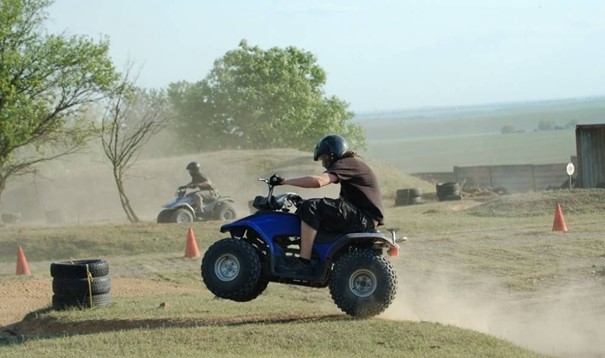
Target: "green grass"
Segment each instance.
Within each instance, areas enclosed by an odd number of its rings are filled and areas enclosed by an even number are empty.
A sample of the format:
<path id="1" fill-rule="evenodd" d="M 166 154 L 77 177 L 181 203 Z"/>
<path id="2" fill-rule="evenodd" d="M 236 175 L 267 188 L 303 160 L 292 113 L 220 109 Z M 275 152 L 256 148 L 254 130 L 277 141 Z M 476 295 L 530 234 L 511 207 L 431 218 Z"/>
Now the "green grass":
<path id="1" fill-rule="evenodd" d="M 88 354 L 103 357 L 115 356 L 126 357 L 154 356 L 171 357 L 209 356 L 248 357 L 318 356 L 323 357 L 367 357 L 370 351 L 373 356 L 440 357 L 533 357 L 542 356 L 488 335 L 434 322 L 414 322 L 376 319 L 368 320 L 356 320 L 343 315 L 330 305 L 323 290 L 274 285 L 262 296 L 250 303 L 242 304 L 215 299 L 204 289 L 198 294 L 184 294 L 177 297 L 160 293 L 143 297 L 115 298 L 113 305 L 89 310 L 54 311 L 45 309 L 32 313 L 22 324 L 23 328 L 46 333 L 22 339 L 4 340 L 0 356 L 36 357 L 42 355 L 55 354 L 65 357 L 77 357 Z M 158 302 L 167 302 L 166 308 L 158 309 Z"/>
<path id="2" fill-rule="evenodd" d="M 244 304 L 214 299 L 199 280 L 199 261 L 183 259 L 187 226 L 154 224 L 57 227 L 5 227 L 1 233 L 0 280 L 14 280 L 14 244 L 23 243 L 35 278 L 48 277 L 48 264 L 55 259 L 103 256 L 109 260 L 111 274 L 115 279 L 133 277 L 180 287 L 180 293 L 160 291 L 143 295 L 115 295 L 111 305 L 90 310 L 57 311 L 46 309 L 35 310 L 19 324 L 20 329 L 32 334 L 23 338 L 3 338 L 0 356 L 36 357 L 50 355 L 77 357 L 93 353 L 97 356 L 164 356 L 168 357 L 203 356 L 368 356 L 449 357 L 539 357 L 535 350 L 558 355 L 599 351 L 599 347 L 564 344 L 569 332 L 551 337 L 543 330 L 547 344 L 515 333 L 518 329 L 540 332 L 539 325 L 547 328 L 550 304 L 562 316 L 567 303 L 564 298 L 573 292 L 574 316 L 564 316 L 570 331 L 583 324 L 581 331 L 591 330 L 594 324 L 571 317 L 605 315 L 605 305 L 590 298 L 602 296 L 605 290 L 599 283 L 604 273 L 602 259 L 605 252 L 605 237 L 602 233 L 602 211 L 603 193 L 599 191 L 560 191 L 490 198 L 481 201 L 435 202 L 387 209 L 388 227 L 400 227 L 409 240 L 402 244 L 401 256 L 393 259 L 400 281 L 398 297 L 386 314 L 374 319 L 354 320 L 341 313 L 331 300 L 328 290 L 273 284 L 256 300 Z M 201 252 L 224 234 L 218 233 L 218 221 L 193 225 Z M 561 202 L 570 232 L 552 232 L 554 202 Z M 497 337 L 514 339 L 515 345 Z M 483 328 L 482 320 L 489 322 L 489 329 Z M 598 331 L 590 331 L 585 341 Z"/>
<path id="3" fill-rule="evenodd" d="M 232 325 L 212 326 L 201 325 L 193 328 L 167 327 L 159 329 L 136 328 L 125 331 L 111 331 L 97 334 L 93 337 L 85 335 L 73 337 L 54 337 L 30 340 L 15 345 L 4 347 L 0 356 L 16 356 L 27 357 L 59 353 L 63 357 L 80 357 L 87 354 L 102 357 L 118 356 L 123 357 L 192 357 L 196 356 L 247 357 L 366 357 L 370 356 L 379 357 L 536 357 L 542 356 L 479 333 L 430 322 L 416 323 L 373 320 L 361 321 L 345 320 L 335 317 L 320 317 L 306 320 L 261 323 L 245 322 Z"/>

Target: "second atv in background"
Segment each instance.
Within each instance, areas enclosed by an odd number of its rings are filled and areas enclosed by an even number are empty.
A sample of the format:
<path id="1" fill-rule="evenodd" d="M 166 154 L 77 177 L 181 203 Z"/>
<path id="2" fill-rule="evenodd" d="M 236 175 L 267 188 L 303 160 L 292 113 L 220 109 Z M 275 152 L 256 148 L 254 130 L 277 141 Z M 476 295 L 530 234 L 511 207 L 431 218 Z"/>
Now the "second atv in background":
<path id="1" fill-rule="evenodd" d="M 237 218 L 237 213 L 235 208 L 233 199 L 228 196 L 219 195 L 214 200 L 204 203 L 201 209 L 195 207 L 196 203 L 195 198 L 196 192 L 194 191 L 187 193 L 187 188 L 179 187 L 176 192 L 175 199 L 163 205 L 163 208 L 158 215 L 157 219 L 157 223 L 188 223 L 196 221 L 215 220 L 229 221 Z"/>
<path id="2" fill-rule="evenodd" d="M 189 163 L 186 168 L 191 177 L 191 181 L 177 189 L 176 198 L 162 207 L 166 208 L 160 212 L 157 219 L 157 223 L 167 223 L 171 222 L 180 223 L 186 223 L 195 221 L 210 220 L 232 220 L 236 218 L 236 211 L 232 204 L 234 202 L 230 198 L 219 194 L 208 177 L 200 171 L 200 164 L 194 161 Z M 194 191 L 187 193 L 187 189 L 191 189 Z"/>

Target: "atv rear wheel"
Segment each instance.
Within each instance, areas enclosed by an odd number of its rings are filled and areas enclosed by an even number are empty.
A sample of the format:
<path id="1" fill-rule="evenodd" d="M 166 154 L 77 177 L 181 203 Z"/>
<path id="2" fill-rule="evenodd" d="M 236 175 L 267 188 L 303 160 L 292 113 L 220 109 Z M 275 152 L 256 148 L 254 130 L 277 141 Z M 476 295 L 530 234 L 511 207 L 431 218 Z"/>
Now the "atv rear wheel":
<path id="1" fill-rule="evenodd" d="M 223 221 L 228 221 L 236 219 L 237 216 L 235 207 L 230 203 L 228 202 L 224 202 L 219 205 L 218 204 L 215 210 L 215 219 Z"/>
<path id="2" fill-rule="evenodd" d="M 201 267 L 201 276 L 207 288 L 215 295 L 222 298 L 240 302 L 250 301 L 255 298 L 266 288 L 268 283 L 260 279 L 261 266 L 260 259 L 256 251 L 252 245 L 246 241 L 239 239 L 227 238 L 218 241 L 209 247 L 202 260 Z"/>
<path id="3" fill-rule="evenodd" d="M 185 208 L 180 208 L 175 210 L 172 214 L 172 222 L 177 223 L 190 223 L 194 222 L 194 217 L 193 213 L 189 210 Z"/>
<path id="4" fill-rule="evenodd" d="M 397 288 L 397 278 L 396 273 L 387 258 L 370 250 L 348 252 L 335 262 L 329 285 L 331 296 L 336 305 L 345 313 L 355 317 L 365 318 L 376 315 L 384 311 L 392 302 L 395 296 Z"/>

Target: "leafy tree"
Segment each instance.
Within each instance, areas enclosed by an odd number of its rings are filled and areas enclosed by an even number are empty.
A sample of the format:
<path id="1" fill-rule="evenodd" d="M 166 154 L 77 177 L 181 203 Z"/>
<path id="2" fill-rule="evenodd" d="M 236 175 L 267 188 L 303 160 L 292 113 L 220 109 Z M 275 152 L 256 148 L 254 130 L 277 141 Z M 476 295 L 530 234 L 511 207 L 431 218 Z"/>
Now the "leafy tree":
<path id="1" fill-rule="evenodd" d="M 517 131 L 517 130 L 514 126 L 510 124 L 505 124 L 501 129 L 501 133 L 503 134 L 507 134 L 516 133 Z"/>
<path id="2" fill-rule="evenodd" d="M 237 49 L 228 52 L 215 62 L 212 69 L 205 79 L 196 83 L 180 82 L 171 84 L 168 89 L 169 97 L 177 115 L 176 129 L 188 150 L 211 150 L 229 148 L 254 149 L 290 147 L 306 150 L 313 148 L 319 138 L 327 134 L 336 133 L 343 135 L 353 147 L 361 149 L 365 144 L 363 133 L 360 126 L 349 122 L 354 114 L 347 109 L 348 104 L 334 96 L 326 97 L 323 90 L 326 80 L 326 72 L 318 65 L 314 55 L 291 46 L 284 49 L 275 47 L 265 51 L 256 46 L 252 47 L 243 39 Z"/>
<path id="3" fill-rule="evenodd" d="M 578 120 L 570 120 L 570 121 L 566 123 L 564 128 L 567 129 L 575 129 L 579 122 Z"/>
<path id="4" fill-rule="evenodd" d="M 101 140 L 104 152 L 111 164 L 114 179 L 118 192 L 121 205 L 129 221 L 135 223 L 140 221 L 134 209 L 131 204 L 124 185 L 129 168 L 136 162 L 142 146 L 154 135 L 161 131 L 167 125 L 169 117 L 166 96 L 163 91 L 136 89 L 129 80 L 129 72 L 127 70 L 117 91 L 105 102 L 105 112 L 101 121 Z"/>
<path id="5" fill-rule="evenodd" d="M 47 16 L 45 10 L 53 2 L 49 0 L 0 0 L 0 195 L 4 189 L 9 177 L 31 172 L 37 163 L 51 160 L 74 152 L 82 147 L 93 134 L 93 123 L 86 120 L 82 114 L 88 104 L 95 102 L 111 91 L 118 77 L 108 54 L 108 43 L 105 39 L 95 43 L 87 37 L 43 34 L 42 26 Z"/>

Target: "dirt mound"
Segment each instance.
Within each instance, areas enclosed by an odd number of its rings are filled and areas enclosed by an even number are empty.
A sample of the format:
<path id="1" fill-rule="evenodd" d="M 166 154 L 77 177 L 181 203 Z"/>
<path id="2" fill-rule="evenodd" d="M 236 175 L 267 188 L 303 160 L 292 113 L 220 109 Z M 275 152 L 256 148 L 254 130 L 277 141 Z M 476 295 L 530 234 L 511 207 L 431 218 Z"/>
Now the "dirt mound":
<path id="1" fill-rule="evenodd" d="M 247 151 L 232 150 L 152 159 L 140 159 L 128 172 L 125 189 L 138 216 L 144 221 L 154 221 L 161 205 L 172 199 L 177 186 L 187 183 L 190 178 L 184 167 L 191 161 L 200 161 L 202 172 L 208 175 L 221 194 L 230 196 L 235 200 L 238 212 L 245 216 L 249 212 L 248 201 L 259 195 L 265 195 L 267 189 L 264 183 L 258 181 L 258 177 L 267 177 L 274 173 L 284 176 L 297 176 L 322 172 L 322 167 L 312 160 L 310 153 L 289 149 Z M 19 182 L 10 182 L 2 197 L 1 212 L 22 213 L 22 222 L 58 223 L 75 224 L 109 221 L 125 221 L 126 217 L 122 210 L 110 166 L 98 161 L 85 160 L 80 156 L 76 162 L 60 162 L 41 167 L 37 175 Z M 394 200 L 396 190 L 403 187 L 422 187 L 427 191 L 433 190 L 432 185 L 410 176 L 388 165 L 367 159 L 375 169 L 382 183 L 387 204 Z M 277 188 L 276 192 L 296 190 L 302 197 L 317 196 L 338 196 L 337 185 L 318 190 L 300 190 L 296 188 Z"/>

